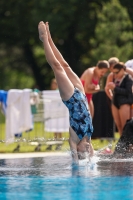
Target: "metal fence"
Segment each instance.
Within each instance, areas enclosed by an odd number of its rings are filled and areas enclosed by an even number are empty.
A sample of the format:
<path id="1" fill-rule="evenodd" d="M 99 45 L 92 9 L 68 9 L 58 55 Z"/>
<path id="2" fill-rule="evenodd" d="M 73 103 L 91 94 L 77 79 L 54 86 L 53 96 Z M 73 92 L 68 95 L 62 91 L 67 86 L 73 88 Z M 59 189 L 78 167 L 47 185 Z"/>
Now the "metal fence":
<path id="1" fill-rule="evenodd" d="M 42 92 L 41 95 L 39 97 L 39 102 L 35 105 L 31 105 L 31 110 L 33 118 L 33 129 L 25 132 L 23 132 L 20 134 L 14 135 L 14 142 L 19 144 L 20 143 L 28 143 L 29 145 L 33 145 L 37 147 L 44 144 L 47 145 L 49 150 L 50 150 L 51 146 L 54 145 L 62 145 L 64 141 L 68 140 L 69 135 L 67 130 L 65 133 L 64 131 L 60 133 L 58 130 L 56 133 L 56 138 L 55 136 L 55 132 L 53 131 L 47 131 L 45 127 L 47 121 L 48 123 L 51 119 L 55 119 L 60 122 L 60 117 L 64 116 L 64 114 L 63 113 L 59 113 L 58 110 L 58 108 L 56 112 L 51 110 L 46 109 L 45 100 L 46 101 L 50 103 L 49 107 L 51 107 L 50 105 L 54 104 L 58 99 L 54 99 L 52 100 L 47 98 L 46 97 L 44 102 L 44 99 Z M 5 143 L 5 138 L 6 130 L 5 132 L 6 126 L 6 120 L 4 115 L 1 111 L 0 114 L 0 141 L 1 143 Z M 45 110 L 47 110 L 47 117 L 49 112 L 49 116 L 47 119 L 45 112 Z M 61 99 L 59 100 L 60 102 L 61 100 Z M 14 122 L 15 124 L 15 119 Z"/>

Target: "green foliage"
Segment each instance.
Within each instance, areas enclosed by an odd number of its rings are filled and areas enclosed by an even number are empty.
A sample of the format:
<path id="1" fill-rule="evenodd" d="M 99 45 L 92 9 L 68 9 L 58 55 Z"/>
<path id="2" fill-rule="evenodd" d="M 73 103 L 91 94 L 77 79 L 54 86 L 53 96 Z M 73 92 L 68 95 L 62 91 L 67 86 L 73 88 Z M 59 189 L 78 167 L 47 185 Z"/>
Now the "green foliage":
<path id="1" fill-rule="evenodd" d="M 23 59 L 22 51 L 20 48 L 14 47 L 9 47 L 7 50 L 4 45 L 0 45 L 1 49 L 0 50 L 0 61 L 1 59 L 0 66 L 0 88 L 5 89 L 3 90 L 8 90 L 13 88 L 16 89 L 31 88 L 34 84 L 33 74 L 27 63 L 23 61 L 24 57 Z"/>
<path id="2" fill-rule="evenodd" d="M 43 52 L 42 44 L 39 40 L 37 27 L 40 20 L 49 21 L 51 33 L 55 43 L 67 61 L 75 72 L 80 76 L 84 70 L 90 66 L 95 65 L 97 61 L 103 57 L 107 58 L 117 53 L 120 58 L 123 53 L 124 59 L 128 58 L 131 53 L 131 44 L 129 40 L 131 40 L 130 25 L 129 19 L 127 16 L 127 12 L 121 7 L 116 4 L 115 9 L 109 4 L 110 0 L 83 1 L 79 0 L 40 0 L 42 1 L 32 0 L 27 1 L 25 0 L 10 0 L 8 3 L 4 0 L 0 0 L 0 18 L 1 16 L 0 25 L 1 29 L 0 34 L 0 86 L 2 89 L 31 87 L 36 84 L 41 90 L 49 88 L 50 82 L 54 75 L 50 67 L 46 62 Z M 100 27 L 96 27 L 97 23 L 97 17 L 102 22 Z M 115 35 L 115 29 L 120 38 L 114 39 Z M 105 39 L 110 37 L 110 32 L 112 36 L 111 42 Z M 101 13 L 102 7 L 104 4 L 104 12 Z M 100 49 L 95 55 L 94 50 Z M 101 55 L 100 51 L 108 52 Z M 99 33 L 99 29 L 103 29 L 102 33 Z M 109 19 L 107 24 L 106 16 Z M 105 38 L 104 42 L 100 41 Z M 116 46 L 112 45 L 116 42 Z M 123 48 L 126 47 L 127 51 Z M 112 46 L 114 46 L 112 50 Z"/>
<path id="3" fill-rule="evenodd" d="M 130 18 L 133 24 L 133 1 L 131 0 L 125 0 L 127 1 L 123 0 L 120 0 L 121 5 L 123 5 L 127 10 L 129 14 Z M 133 32 L 133 27 L 132 30 Z"/>
<path id="4" fill-rule="evenodd" d="M 104 3 L 102 11 L 98 13 L 98 20 L 97 25 L 95 31 L 95 36 L 91 40 L 92 47 L 91 54 L 92 57 L 95 61 L 101 59 L 108 59 L 111 57 L 115 56 L 119 58 L 120 60 L 124 62 L 128 60 L 133 52 L 133 47 L 132 49 L 133 43 L 132 24 L 126 9 L 120 5 L 119 1 L 117 0 L 112 0 L 112 1 L 108 3 Z"/>
<path id="5" fill-rule="evenodd" d="M 37 53 L 39 44 L 41 49 L 43 44 L 39 41 L 38 34 L 37 25 L 40 20 L 49 21 L 50 25 L 51 32 L 54 40 L 58 48 L 59 48 L 70 65 L 77 74 L 81 74 L 85 67 L 82 61 L 82 54 L 87 55 L 86 53 L 90 49 L 89 40 L 90 36 L 93 35 L 96 22 L 96 10 L 100 10 L 102 1 L 98 0 L 94 2 L 89 1 L 71 0 L 66 1 L 64 0 L 41 0 L 43 1 L 31 0 L 28 1 L 24 0 L 18 0 L 20 1 L 10 0 L 7 5 L 7 1 L 1 0 L 0 3 L 0 14 L 1 18 L 0 25 L 1 26 L 0 39 L 1 51 L 6 53 L 0 57 L 2 62 L 0 63 L 1 75 L 5 77 L 6 75 L 3 68 L 8 68 L 12 75 L 12 69 L 19 73 L 22 71 L 25 77 L 32 77 L 27 87 L 31 86 L 31 83 L 37 84 L 41 89 L 45 89 L 49 87 L 50 81 L 54 74 L 46 62 L 42 53 Z M 16 87 L 16 81 L 14 78 L 14 83 L 8 76 L 8 82 L 11 84 L 2 84 L 0 79 L 0 85 L 4 88 L 2 89 L 8 88 L 8 85 L 13 88 Z M 18 49 L 20 53 L 19 59 L 16 59 L 16 54 L 13 49 Z M 26 87 L 22 80 L 20 84 L 21 88 Z M 8 49 L 12 49 L 10 53 Z M 19 75 L 23 77 L 22 73 Z"/>

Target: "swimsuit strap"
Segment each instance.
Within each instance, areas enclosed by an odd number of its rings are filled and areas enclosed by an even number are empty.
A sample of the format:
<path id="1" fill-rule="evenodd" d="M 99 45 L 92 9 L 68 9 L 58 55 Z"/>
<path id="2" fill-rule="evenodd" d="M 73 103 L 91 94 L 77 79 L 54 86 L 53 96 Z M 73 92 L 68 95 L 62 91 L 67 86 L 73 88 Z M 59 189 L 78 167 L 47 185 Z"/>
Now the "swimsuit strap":
<path id="1" fill-rule="evenodd" d="M 97 85 L 99 81 L 94 79 L 92 79 L 92 83 L 96 85 Z"/>

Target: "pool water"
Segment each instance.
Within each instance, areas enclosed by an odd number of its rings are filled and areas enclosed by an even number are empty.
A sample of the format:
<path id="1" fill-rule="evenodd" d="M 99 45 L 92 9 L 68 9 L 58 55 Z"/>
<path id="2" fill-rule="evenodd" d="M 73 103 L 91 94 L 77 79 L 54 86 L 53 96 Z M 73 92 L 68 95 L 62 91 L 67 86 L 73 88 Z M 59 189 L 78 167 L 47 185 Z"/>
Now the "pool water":
<path id="1" fill-rule="evenodd" d="M 108 200 L 117 199 L 128 200 L 133 199 L 133 159 L 121 159 L 117 160 L 103 159 L 94 159 L 91 164 L 86 164 L 82 162 L 78 168 L 73 168 L 71 165 L 71 158 L 69 154 L 59 155 L 55 155 L 38 158 L 0 159 L 0 200 L 54 200 Z"/>

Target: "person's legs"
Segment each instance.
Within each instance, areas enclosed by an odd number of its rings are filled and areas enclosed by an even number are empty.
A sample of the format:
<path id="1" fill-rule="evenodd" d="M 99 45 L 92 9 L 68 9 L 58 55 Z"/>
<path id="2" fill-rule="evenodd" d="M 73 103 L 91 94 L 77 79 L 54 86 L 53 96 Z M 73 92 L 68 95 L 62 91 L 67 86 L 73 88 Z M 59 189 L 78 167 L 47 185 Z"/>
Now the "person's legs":
<path id="1" fill-rule="evenodd" d="M 123 105 L 122 105 L 119 110 L 121 125 L 123 131 L 123 129 L 126 123 L 126 121 L 130 119 L 130 111 L 131 107 L 130 109 L 131 106 L 127 104 Z"/>
<path id="2" fill-rule="evenodd" d="M 67 100 L 73 95 L 74 91 L 74 86 L 70 80 L 69 79 L 66 73 L 60 63 L 56 58 L 51 48 L 49 43 L 46 29 L 46 25 L 42 22 L 40 22 L 38 27 L 39 31 L 39 37 L 40 39 L 43 43 L 44 48 L 45 52 L 46 59 L 49 64 L 52 68 L 55 75 L 55 76 L 58 86 L 60 93 L 60 95 L 63 100 Z"/>
<path id="3" fill-rule="evenodd" d="M 91 99 L 89 103 L 89 108 L 92 119 L 94 116 L 94 105 L 92 99 Z"/>
<path id="4" fill-rule="evenodd" d="M 55 140 L 60 139 L 62 139 L 62 133 L 60 132 L 54 132 L 54 138 Z"/>
<path id="5" fill-rule="evenodd" d="M 120 118 L 119 109 L 117 108 L 112 104 L 112 113 L 114 121 L 117 127 L 120 134 L 121 136 L 122 132 L 122 127 Z"/>
<path id="6" fill-rule="evenodd" d="M 58 140 L 56 141 L 61 140 L 62 140 L 62 133 L 60 132 L 54 132 L 54 140 Z M 57 144 L 55 150 L 61 150 L 62 144 Z"/>
<path id="7" fill-rule="evenodd" d="M 53 41 L 50 33 L 49 28 L 48 22 L 46 22 L 46 25 L 48 37 L 49 43 L 56 58 L 60 63 L 61 65 L 64 69 L 68 77 L 74 86 L 78 88 L 80 91 L 84 93 L 84 89 L 80 79 L 79 78 L 72 70 L 68 64 L 64 59 L 63 57 L 55 45 Z"/>

